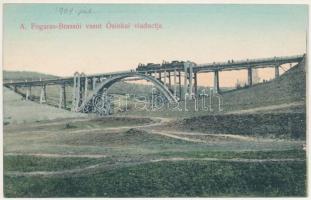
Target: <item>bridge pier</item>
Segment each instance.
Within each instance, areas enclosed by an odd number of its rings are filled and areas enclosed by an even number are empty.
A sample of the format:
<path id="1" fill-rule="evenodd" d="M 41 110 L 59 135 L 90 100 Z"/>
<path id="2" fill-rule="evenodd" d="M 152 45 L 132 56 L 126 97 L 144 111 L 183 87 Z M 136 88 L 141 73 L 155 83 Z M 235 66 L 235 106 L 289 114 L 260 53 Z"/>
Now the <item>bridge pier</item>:
<path id="1" fill-rule="evenodd" d="M 85 76 L 84 90 L 84 100 L 86 100 L 88 95 L 88 78 Z"/>
<path id="2" fill-rule="evenodd" d="M 219 72 L 217 69 L 214 73 L 214 89 L 215 93 L 219 93 Z"/>
<path id="3" fill-rule="evenodd" d="M 194 93 L 196 97 L 198 93 L 197 88 L 197 72 L 195 72 L 193 77 L 194 79 Z"/>
<path id="4" fill-rule="evenodd" d="M 177 77 L 176 68 L 174 71 L 174 75 L 172 76 L 174 76 L 173 80 L 174 86 L 174 96 L 178 95 L 176 94 L 177 92 L 177 84 L 176 86 L 177 82 L 177 78 L 176 75 Z"/>
<path id="5" fill-rule="evenodd" d="M 275 78 L 278 78 L 279 76 L 279 65 L 275 65 Z"/>
<path id="6" fill-rule="evenodd" d="M 41 104 L 47 101 L 46 94 L 46 85 L 44 85 L 41 87 L 40 98 L 40 104 Z"/>
<path id="7" fill-rule="evenodd" d="M 193 64 L 191 63 L 189 63 L 189 89 L 188 93 L 189 93 L 191 100 L 193 97 L 193 78 L 194 80 L 193 75 Z"/>
<path id="8" fill-rule="evenodd" d="M 193 82 L 194 78 L 193 69 L 194 64 L 188 61 L 184 65 L 184 89 L 183 98 L 184 100 L 186 95 L 188 95 L 189 98 L 192 99 L 194 94 L 193 91 Z"/>
<path id="9" fill-rule="evenodd" d="M 75 111 L 75 107 L 76 103 L 75 104 L 76 100 L 76 89 L 77 85 L 76 87 L 77 83 L 76 84 L 77 80 L 77 77 L 78 73 L 77 71 L 74 75 L 73 80 L 73 85 L 72 98 L 71 111 Z"/>
<path id="10" fill-rule="evenodd" d="M 164 84 L 166 87 L 167 79 L 167 73 L 168 72 L 164 71 Z"/>
<path id="11" fill-rule="evenodd" d="M 76 112 L 79 107 L 81 100 L 81 88 L 80 75 L 77 71 L 74 75 L 73 88 L 73 97 L 71 110 L 75 112 Z"/>
<path id="12" fill-rule="evenodd" d="M 96 86 L 97 78 L 95 76 L 92 80 L 92 90 L 95 90 Z"/>
<path id="13" fill-rule="evenodd" d="M 61 84 L 63 85 L 60 85 L 59 102 L 59 108 L 63 108 L 66 109 L 66 88 L 65 84 Z"/>
<path id="14" fill-rule="evenodd" d="M 28 86 L 26 90 L 26 95 L 25 99 L 28 100 L 29 100 L 31 93 L 31 86 Z"/>
<path id="15" fill-rule="evenodd" d="M 178 81 L 179 87 L 179 99 L 182 99 L 182 92 L 181 79 L 181 71 L 178 71 L 178 75 L 179 83 Z"/>
<path id="16" fill-rule="evenodd" d="M 169 84 L 168 82 L 169 85 L 170 90 L 171 88 L 171 72 L 169 70 L 168 74 L 168 78 Z"/>
<path id="17" fill-rule="evenodd" d="M 248 85 L 251 86 L 252 86 L 252 69 L 250 66 L 248 69 Z"/>
<path id="18" fill-rule="evenodd" d="M 188 82 L 187 84 L 188 80 L 188 71 L 187 73 L 188 69 L 188 63 L 185 63 L 184 66 L 184 81 L 183 94 L 182 98 L 184 101 L 187 93 L 188 87 Z"/>
<path id="19" fill-rule="evenodd" d="M 87 93 L 87 87 L 88 83 L 85 81 L 87 81 L 87 77 L 86 77 L 85 73 L 81 73 L 80 76 L 80 90 L 79 95 L 80 93 L 78 107 L 79 108 L 83 101 L 87 96 L 86 91 Z"/>

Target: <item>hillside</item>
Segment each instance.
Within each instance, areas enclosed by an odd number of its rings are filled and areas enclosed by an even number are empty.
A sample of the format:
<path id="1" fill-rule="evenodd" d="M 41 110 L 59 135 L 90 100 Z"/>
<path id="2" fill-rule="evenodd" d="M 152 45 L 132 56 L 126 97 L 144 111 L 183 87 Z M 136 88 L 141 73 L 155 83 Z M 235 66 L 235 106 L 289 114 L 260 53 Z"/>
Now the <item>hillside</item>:
<path id="1" fill-rule="evenodd" d="M 36 72 L 26 71 L 3 71 L 3 78 L 4 82 L 11 81 L 16 81 L 33 80 L 38 80 L 41 78 L 42 80 L 47 79 L 57 78 L 57 76 L 46 74 Z"/>
<path id="2" fill-rule="evenodd" d="M 60 109 L 51 106 L 40 104 L 30 101 L 25 101 L 21 96 L 6 88 L 3 88 L 3 101 L 4 125 L 12 124 L 16 124 L 32 122 L 44 120 L 61 119 L 68 118 L 81 117 L 85 116 L 81 113 L 75 113 Z"/>
<path id="3" fill-rule="evenodd" d="M 306 98 L 306 74 L 304 70 L 305 65 L 304 61 L 289 70 L 282 75 L 278 78 L 270 82 L 258 84 L 250 88 L 241 89 L 230 92 L 224 93 L 222 95 L 224 99 L 224 110 L 233 110 L 246 109 L 256 107 L 274 105 L 278 105 L 284 103 L 288 103 L 300 101 L 301 102 L 305 102 Z"/>
<path id="4" fill-rule="evenodd" d="M 306 99 L 306 74 L 304 70 L 304 62 L 297 65 L 278 78 L 270 82 L 256 85 L 252 87 L 229 92 L 223 94 L 224 110 L 225 113 L 219 113 L 210 115 L 208 114 L 186 118 L 172 124 L 170 128 L 174 129 L 222 134 L 236 134 L 257 136 L 264 137 L 280 138 L 305 139 L 306 133 L 306 107 L 305 103 Z"/>

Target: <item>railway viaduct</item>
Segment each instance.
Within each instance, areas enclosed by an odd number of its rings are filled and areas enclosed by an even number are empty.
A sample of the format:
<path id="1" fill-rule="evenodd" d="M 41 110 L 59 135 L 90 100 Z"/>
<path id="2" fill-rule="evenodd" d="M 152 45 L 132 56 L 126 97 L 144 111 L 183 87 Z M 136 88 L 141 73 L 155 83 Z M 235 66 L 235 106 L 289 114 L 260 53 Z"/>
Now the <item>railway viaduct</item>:
<path id="1" fill-rule="evenodd" d="M 175 61 L 171 63 L 164 62 L 164 63 L 149 67 L 148 65 L 139 67 L 135 69 L 127 71 L 99 74 L 88 75 L 76 72 L 73 77 L 67 77 L 54 79 L 29 81 L 9 82 L 4 83 L 4 86 L 13 90 L 23 95 L 28 100 L 31 94 L 31 88 L 36 87 L 41 87 L 40 103 L 44 103 L 47 98 L 46 86 L 51 85 L 59 85 L 59 108 L 69 108 L 75 112 L 90 112 L 91 110 L 85 109 L 95 97 L 99 94 L 107 95 L 107 90 L 115 83 L 124 80 L 128 81 L 133 80 L 145 80 L 152 83 L 163 96 L 170 102 L 175 102 L 189 98 L 195 97 L 198 93 L 198 74 L 203 73 L 214 73 L 214 93 L 220 93 L 219 77 L 219 73 L 223 71 L 240 70 L 247 70 L 249 87 L 253 85 L 252 76 L 252 70 L 258 68 L 274 68 L 276 79 L 280 75 L 279 71 L 281 66 L 285 64 L 299 63 L 305 58 L 305 54 L 293 56 L 241 60 L 237 61 L 218 62 L 203 64 L 198 64 L 189 61 L 183 62 L 179 62 Z M 72 89 L 72 105 L 66 105 L 66 89 Z M 20 88 L 26 89 L 26 94 L 21 93 Z"/>

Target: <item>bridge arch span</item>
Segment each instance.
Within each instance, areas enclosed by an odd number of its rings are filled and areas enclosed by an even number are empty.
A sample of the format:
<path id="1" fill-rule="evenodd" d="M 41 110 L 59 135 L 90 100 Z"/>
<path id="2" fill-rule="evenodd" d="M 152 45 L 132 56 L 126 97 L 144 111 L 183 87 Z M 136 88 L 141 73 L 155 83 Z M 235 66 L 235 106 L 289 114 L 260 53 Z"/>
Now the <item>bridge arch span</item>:
<path id="1" fill-rule="evenodd" d="M 109 89 L 112 85 L 126 78 L 134 77 L 144 79 L 142 80 L 150 81 L 164 96 L 169 102 L 177 102 L 177 99 L 172 93 L 162 82 L 151 76 L 137 72 L 130 72 L 123 74 L 115 75 L 107 79 L 102 82 L 96 87 L 94 91 L 92 91 L 90 95 L 84 100 L 79 109 L 80 111 L 84 109 L 84 108 L 97 94 L 101 92 L 105 89 Z"/>

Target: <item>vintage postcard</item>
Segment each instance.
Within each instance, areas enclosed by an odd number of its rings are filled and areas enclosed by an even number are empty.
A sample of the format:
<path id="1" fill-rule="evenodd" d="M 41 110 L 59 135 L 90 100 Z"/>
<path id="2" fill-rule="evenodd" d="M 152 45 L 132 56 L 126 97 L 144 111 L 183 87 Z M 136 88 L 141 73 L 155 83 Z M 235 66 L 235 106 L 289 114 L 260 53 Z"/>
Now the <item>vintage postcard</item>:
<path id="1" fill-rule="evenodd" d="M 308 45 L 308 4 L 238 4 L 172 3 L 168 4 L 126 3 L 4 3 L 2 15 L 3 21 L 3 88 L 3 197 L 146 197 L 307 197 L 307 95 Z"/>

